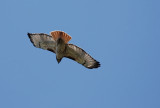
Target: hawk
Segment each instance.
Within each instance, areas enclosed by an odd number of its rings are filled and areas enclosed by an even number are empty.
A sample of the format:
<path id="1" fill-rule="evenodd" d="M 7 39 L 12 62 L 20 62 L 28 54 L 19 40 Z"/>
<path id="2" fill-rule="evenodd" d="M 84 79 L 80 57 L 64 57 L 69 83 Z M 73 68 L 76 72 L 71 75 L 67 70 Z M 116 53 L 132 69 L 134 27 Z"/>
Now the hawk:
<path id="1" fill-rule="evenodd" d="M 50 51 L 56 54 L 56 58 L 58 63 L 60 63 L 63 57 L 65 57 L 74 60 L 79 63 L 86 67 L 86 68 L 93 69 L 91 68 L 96 68 L 100 67 L 100 63 L 93 58 L 87 53 L 82 49 L 75 45 L 67 43 L 71 40 L 71 36 L 70 36 L 66 33 L 62 31 L 53 31 L 49 33 L 51 34 L 50 35 L 42 33 L 28 33 L 28 36 L 35 47 Z"/>

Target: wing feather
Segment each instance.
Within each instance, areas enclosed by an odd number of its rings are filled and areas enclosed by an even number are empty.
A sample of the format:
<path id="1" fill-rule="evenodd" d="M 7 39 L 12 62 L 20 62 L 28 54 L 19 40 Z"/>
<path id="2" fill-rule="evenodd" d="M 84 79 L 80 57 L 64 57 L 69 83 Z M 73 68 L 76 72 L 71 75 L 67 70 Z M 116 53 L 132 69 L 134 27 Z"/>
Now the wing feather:
<path id="1" fill-rule="evenodd" d="M 87 68 L 92 69 L 92 68 L 96 68 L 100 67 L 100 63 L 93 58 L 87 53 L 82 49 L 72 44 L 67 44 L 66 49 L 65 57 L 69 58 L 76 61 L 81 64 Z"/>
<path id="2" fill-rule="evenodd" d="M 32 42 L 35 47 L 50 51 L 55 53 L 55 49 L 56 49 L 55 45 L 55 41 L 54 40 L 52 37 L 52 36 L 42 33 L 28 33 L 28 37 L 29 37 L 31 42 Z"/>

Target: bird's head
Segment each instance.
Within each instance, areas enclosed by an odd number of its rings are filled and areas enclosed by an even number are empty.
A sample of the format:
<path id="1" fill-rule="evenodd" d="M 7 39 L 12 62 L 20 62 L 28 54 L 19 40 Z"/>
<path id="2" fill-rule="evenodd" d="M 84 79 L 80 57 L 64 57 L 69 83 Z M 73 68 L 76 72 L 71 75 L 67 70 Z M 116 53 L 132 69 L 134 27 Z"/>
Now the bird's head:
<path id="1" fill-rule="evenodd" d="M 56 59 L 59 65 L 60 61 L 61 63 L 62 58 L 58 59 L 56 56 Z"/>

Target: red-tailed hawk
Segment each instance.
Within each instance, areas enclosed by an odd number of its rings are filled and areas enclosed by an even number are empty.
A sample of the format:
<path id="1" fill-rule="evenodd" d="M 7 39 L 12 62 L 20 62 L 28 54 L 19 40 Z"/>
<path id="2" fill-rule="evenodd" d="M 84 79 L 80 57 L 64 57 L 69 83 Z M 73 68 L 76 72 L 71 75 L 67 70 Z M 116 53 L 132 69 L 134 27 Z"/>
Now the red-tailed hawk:
<path id="1" fill-rule="evenodd" d="M 28 35 L 31 41 L 35 47 L 43 49 L 48 50 L 56 54 L 56 59 L 59 64 L 63 57 L 66 57 L 76 61 L 81 64 L 87 68 L 92 69 L 92 68 L 96 68 L 100 67 L 100 63 L 94 59 L 82 49 L 72 44 L 68 44 L 68 41 L 72 40 L 71 39 L 71 35 L 70 37 L 67 33 L 60 31 L 52 31 L 49 35 L 42 33 L 28 33 Z"/>

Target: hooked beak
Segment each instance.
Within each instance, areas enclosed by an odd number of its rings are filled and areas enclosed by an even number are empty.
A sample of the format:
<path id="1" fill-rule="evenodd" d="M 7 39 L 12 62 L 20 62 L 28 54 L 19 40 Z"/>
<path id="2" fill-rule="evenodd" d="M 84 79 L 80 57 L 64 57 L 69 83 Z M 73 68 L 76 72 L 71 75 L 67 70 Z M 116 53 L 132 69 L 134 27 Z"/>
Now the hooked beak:
<path id="1" fill-rule="evenodd" d="M 61 62 L 61 59 L 57 59 L 56 57 L 58 64 Z"/>

